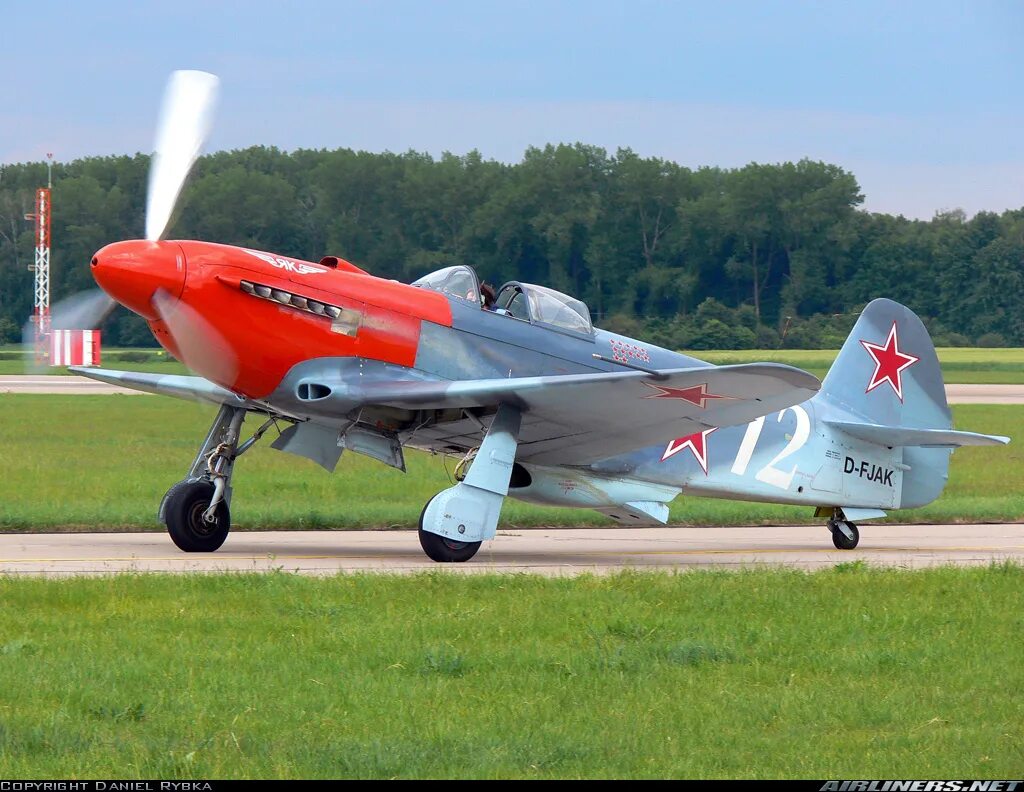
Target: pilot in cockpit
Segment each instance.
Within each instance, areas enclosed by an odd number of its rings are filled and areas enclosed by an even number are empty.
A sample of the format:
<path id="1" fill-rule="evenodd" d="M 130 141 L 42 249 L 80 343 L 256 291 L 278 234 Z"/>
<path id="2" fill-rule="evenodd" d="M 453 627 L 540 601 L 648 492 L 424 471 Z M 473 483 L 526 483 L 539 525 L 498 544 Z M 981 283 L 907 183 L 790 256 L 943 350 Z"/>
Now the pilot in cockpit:
<path id="1" fill-rule="evenodd" d="M 496 293 L 493 287 L 489 284 L 485 282 L 480 285 L 482 307 L 486 310 L 493 311 L 495 310 Z"/>

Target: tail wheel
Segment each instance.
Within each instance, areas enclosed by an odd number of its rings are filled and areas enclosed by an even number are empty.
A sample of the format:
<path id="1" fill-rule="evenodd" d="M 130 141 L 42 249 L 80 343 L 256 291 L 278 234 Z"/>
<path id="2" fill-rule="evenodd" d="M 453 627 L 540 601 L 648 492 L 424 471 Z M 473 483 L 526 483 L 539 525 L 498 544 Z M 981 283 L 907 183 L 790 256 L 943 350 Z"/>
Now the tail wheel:
<path id="1" fill-rule="evenodd" d="M 836 548 L 842 550 L 851 550 L 856 548 L 859 542 L 859 530 L 855 523 L 847 521 L 834 522 L 829 524 L 833 543 Z"/>
<path id="2" fill-rule="evenodd" d="M 174 485 L 167 494 L 164 509 L 165 524 L 173 541 L 178 548 L 186 552 L 213 552 L 223 544 L 230 530 L 230 514 L 227 504 L 222 501 L 217 507 L 212 521 L 204 520 L 204 514 L 213 499 L 214 485 L 207 481 L 183 481 Z"/>
<path id="3" fill-rule="evenodd" d="M 432 501 L 428 501 L 420 513 L 418 534 L 421 547 L 429 558 L 439 563 L 465 562 L 472 558 L 480 548 L 482 542 L 461 542 L 438 535 L 423 529 L 423 519 L 427 508 Z"/>

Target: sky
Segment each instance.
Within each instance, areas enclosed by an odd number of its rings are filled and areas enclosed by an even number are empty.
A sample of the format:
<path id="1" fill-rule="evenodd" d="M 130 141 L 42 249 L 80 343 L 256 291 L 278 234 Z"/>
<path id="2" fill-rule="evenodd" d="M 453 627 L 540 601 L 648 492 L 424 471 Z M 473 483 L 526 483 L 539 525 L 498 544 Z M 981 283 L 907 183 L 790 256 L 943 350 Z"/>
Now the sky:
<path id="1" fill-rule="evenodd" d="M 516 163 L 529 145 L 576 141 L 670 159 L 692 168 L 809 158 L 838 164 L 855 174 L 865 196 L 864 209 L 929 220 L 938 211 L 961 208 L 968 214 L 1024 207 L 1024 3 L 1019 0 L 807 2 L 556 0 L 426 0 L 233 2 L 92 0 L 87 3 L 38 1 L 0 4 L 0 164 L 39 160 L 52 151 L 58 160 L 150 150 L 162 91 L 169 72 L 182 67 L 216 72 L 222 79 L 219 109 L 208 151 L 269 144 L 283 149 L 324 148 L 465 153 L 476 148 L 486 157 Z"/>

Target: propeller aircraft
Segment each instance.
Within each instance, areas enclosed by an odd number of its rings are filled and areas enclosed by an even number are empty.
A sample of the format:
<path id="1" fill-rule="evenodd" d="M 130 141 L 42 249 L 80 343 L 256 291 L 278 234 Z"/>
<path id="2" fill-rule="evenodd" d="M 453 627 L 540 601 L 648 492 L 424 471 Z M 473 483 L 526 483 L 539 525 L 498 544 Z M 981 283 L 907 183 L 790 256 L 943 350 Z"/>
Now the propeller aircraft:
<path id="1" fill-rule="evenodd" d="M 219 405 L 219 411 L 186 476 L 165 493 L 158 515 L 183 552 L 215 552 L 228 537 L 234 463 L 272 427 L 286 426 L 271 447 L 306 457 L 332 472 L 346 449 L 404 471 L 405 448 L 461 457 L 454 485 L 429 499 L 419 518 L 419 541 L 435 562 L 465 562 L 495 535 L 504 498 L 598 510 L 624 525 L 665 524 L 671 501 L 681 494 L 813 506 L 840 550 L 859 544 L 858 522 L 931 502 L 944 488 L 951 451 L 959 446 L 1007 443 L 1007 438 L 953 430 L 936 353 L 922 322 L 906 307 L 882 298 L 867 305 L 824 381 L 794 367 L 772 363 L 720 366 L 594 327 L 583 302 L 540 285 L 510 280 L 487 305 L 477 275 L 470 266 L 450 266 L 409 284 L 378 278 L 336 255 L 313 262 L 275 253 L 200 241 L 164 239 L 179 193 L 209 131 L 218 80 L 204 72 L 175 72 L 168 86 L 149 181 L 145 239 L 108 244 L 91 258 L 92 275 L 107 296 L 146 319 L 158 342 L 200 376 L 185 376 L 74 368 L 78 374 L 120 386 Z M 250 438 L 242 440 L 243 420 L 250 416 L 262 420 Z"/>

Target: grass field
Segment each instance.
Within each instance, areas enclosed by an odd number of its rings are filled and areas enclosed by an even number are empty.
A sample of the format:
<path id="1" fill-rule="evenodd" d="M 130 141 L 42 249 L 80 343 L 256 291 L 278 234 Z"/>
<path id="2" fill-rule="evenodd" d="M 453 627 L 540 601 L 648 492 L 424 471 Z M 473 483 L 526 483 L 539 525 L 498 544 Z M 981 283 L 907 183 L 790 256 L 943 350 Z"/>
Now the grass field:
<path id="1" fill-rule="evenodd" d="M 945 381 L 949 383 L 973 383 L 1018 384 L 1024 383 L 1024 348 L 940 348 L 938 352 Z M 746 363 L 764 361 L 780 362 L 802 368 L 820 378 L 824 377 L 839 350 L 743 350 L 739 351 L 701 351 L 692 353 L 695 357 L 718 364 Z M 136 356 L 141 353 L 156 357 L 160 350 L 131 350 L 111 349 L 104 351 L 103 367 L 127 370 L 163 373 L 189 373 L 183 365 L 174 360 L 137 362 L 120 360 L 121 355 Z M 25 360 L 20 348 L 7 347 L 0 350 L 0 374 L 26 374 Z M 41 373 L 68 374 L 66 367 L 45 368 Z"/>
<path id="2" fill-rule="evenodd" d="M 185 474 L 213 418 L 213 409 L 166 398 L 133 396 L 0 395 L 0 530 L 129 528 L 158 529 L 156 510 L 164 491 Z M 450 484 L 444 458 L 409 452 L 407 475 L 356 454 L 345 454 L 333 476 L 306 460 L 271 450 L 268 437 L 240 460 L 234 481 L 233 522 L 235 529 L 288 528 L 413 527 L 425 501 Z M 892 520 L 926 522 L 1024 520 L 1024 409 L 1016 406 L 961 405 L 953 408 L 957 427 L 1011 436 L 1016 442 L 1005 448 L 965 448 L 954 453 L 947 493 L 924 509 L 893 513 Z M 683 497 L 672 503 L 672 522 L 695 524 L 779 524 L 812 522 L 811 509 Z M 508 499 L 501 518 L 504 526 L 605 524 L 609 521 L 594 511 L 538 507 Z"/>
<path id="3" fill-rule="evenodd" d="M 466 777 L 1019 778 L 1024 768 L 1024 666 L 1020 661 L 1022 567 L 1005 565 L 988 568 L 885 571 L 849 564 L 813 574 L 790 571 L 702 572 L 552 579 L 532 576 L 356 575 L 317 580 L 284 574 L 199 576 L 128 575 L 66 580 L 0 578 L 0 778 Z"/>

